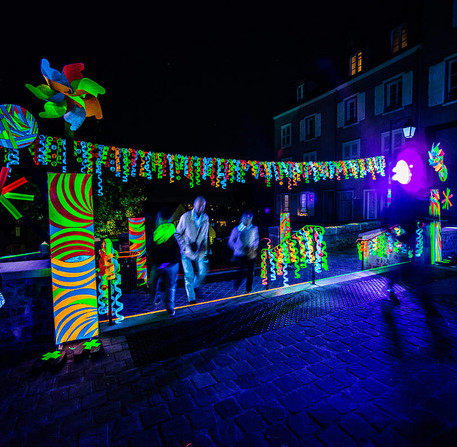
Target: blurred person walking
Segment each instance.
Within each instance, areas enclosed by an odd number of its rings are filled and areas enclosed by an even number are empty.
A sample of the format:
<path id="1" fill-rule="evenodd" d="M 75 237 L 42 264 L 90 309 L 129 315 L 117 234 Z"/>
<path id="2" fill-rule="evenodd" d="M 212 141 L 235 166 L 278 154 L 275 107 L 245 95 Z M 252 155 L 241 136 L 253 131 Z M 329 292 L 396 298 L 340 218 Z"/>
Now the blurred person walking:
<path id="1" fill-rule="evenodd" d="M 208 245 L 209 217 L 204 212 L 206 205 L 206 201 L 203 196 L 199 196 L 194 200 L 193 209 L 187 212 L 182 215 L 176 228 L 175 236 L 180 248 L 184 276 L 185 288 L 189 304 L 196 304 L 196 296 L 195 289 L 201 286 L 206 276 L 208 269 L 207 253 Z M 194 264 L 196 264 L 198 274 L 194 273 Z"/>
<path id="2" fill-rule="evenodd" d="M 234 251 L 234 258 L 237 268 L 237 272 L 235 282 L 235 289 L 239 288 L 244 279 L 246 279 L 246 292 L 250 293 L 252 289 L 254 275 L 255 263 L 259 241 L 258 227 L 252 224 L 253 214 L 251 211 L 246 211 L 241 218 L 240 224 L 234 228 L 231 232 L 228 242 L 229 247 Z"/>
<path id="3" fill-rule="evenodd" d="M 180 250 L 175 235 L 175 226 L 171 223 L 172 215 L 169 210 L 163 209 L 156 215 L 155 227 L 147 242 L 147 254 L 150 265 L 150 270 L 148 279 L 149 291 L 152 301 L 158 304 L 163 293 L 164 295 L 164 305 L 169 315 L 171 316 L 175 315 L 175 298 L 179 266 Z"/>

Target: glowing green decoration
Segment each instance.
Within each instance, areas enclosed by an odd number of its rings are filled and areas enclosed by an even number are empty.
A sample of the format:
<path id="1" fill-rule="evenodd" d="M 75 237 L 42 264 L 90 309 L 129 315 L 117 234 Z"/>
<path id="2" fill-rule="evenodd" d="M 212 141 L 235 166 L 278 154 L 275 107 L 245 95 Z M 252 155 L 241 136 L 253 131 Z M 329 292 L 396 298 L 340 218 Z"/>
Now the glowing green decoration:
<path id="1" fill-rule="evenodd" d="M 33 201 L 34 197 L 33 195 L 16 193 L 11 192 L 20 186 L 26 183 L 27 181 L 24 177 L 9 184 L 5 186 L 6 179 L 8 175 L 9 168 L 3 166 L 0 171 L 0 202 L 12 215 L 16 220 L 23 216 L 17 209 L 9 200 L 20 200 Z"/>
<path id="2" fill-rule="evenodd" d="M 97 339 L 93 339 L 93 340 L 86 342 L 83 343 L 85 351 L 86 350 L 90 350 L 93 348 L 97 348 L 101 346 L 101 344 Z"/>
<path id="3" fill-rule="evenodd" d="M 443 209 L 448 210 L 450 210 L 450 207 L 452 207 L 452 202 L 451 204 L 450 200 L 453 196 L 454 195 L 450 193 L 450 189 L 448 187 L 445 192 L 444 190 L 443 192 L 444 198 L 441 202 L 443 205 Z"/>
<path id="4" fill-rule="evenodd" d="M 57 359 L 60 357 L 61 353 L 61 351 L 55 350 L 57 351 L 50 352 L 43 355 L 42 358 L 43 361 L 47 361 L 51 359 Z"/>

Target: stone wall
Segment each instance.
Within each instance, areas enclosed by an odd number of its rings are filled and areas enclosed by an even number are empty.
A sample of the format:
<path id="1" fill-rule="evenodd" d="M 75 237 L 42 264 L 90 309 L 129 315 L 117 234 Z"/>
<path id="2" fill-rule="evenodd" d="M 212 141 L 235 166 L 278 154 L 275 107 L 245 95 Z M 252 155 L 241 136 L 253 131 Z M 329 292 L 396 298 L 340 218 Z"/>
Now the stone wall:
<path id="1" fill-rule="evenodd" d="M 357 239 L 359 238 L 359 234 L 376 229 L 380 227 L 380 221 L 368 221 L 370 222 L 351 223 L 345 225 L 325 227 L 324 241 L 326 242 L 327 250 L 329 252 L 339 251 L 353 248 L 356 249 L 357 245 Z"/>
<path id="2" fill-rule="evenodd" d="M 442 253 L 443 259 L 457 254 L 457 227 L 444 227 L 442 230 Z"/>
<path id="3" fill-rule="evenodd" d="M 357 247 L 356 242 L 360 233 L 379 228 L 381 223 L 378 221 L 370 221 L 368 222 L 353 223 L 342 225 L 325 227 L 324 241 L 326 242 L 327 250 L 329 252 L 341 251 Z M 272 241 L 272 246 L 279 244 L 279 226 L 274 227 L 269 227 L 269 237 Z M 300 229 L 294 227 L 291 231 L 296 231 Z"/>
<path id="4" fill-rule="evenodd" d="M 54 329 L 51 278 L 50 274 L 47 270 L 39 270 L 21 271 L 9 273 L 4 268 L 0 273 L 2 278 L 1 287 L 5 302 L 0 309 L 0 349 L 2 354 L 44 347 L 52 348 L 54 341 Z M 0 263 L 0 268 L 4 265 Z"/>

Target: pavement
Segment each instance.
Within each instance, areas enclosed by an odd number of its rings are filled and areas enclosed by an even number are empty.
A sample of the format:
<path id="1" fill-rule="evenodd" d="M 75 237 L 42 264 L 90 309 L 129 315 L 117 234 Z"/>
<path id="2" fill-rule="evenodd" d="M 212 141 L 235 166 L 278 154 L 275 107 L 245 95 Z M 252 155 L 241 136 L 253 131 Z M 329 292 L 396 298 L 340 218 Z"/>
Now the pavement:
<path id="1" fill-rule="evenodd" d="M 175 318 L 169 318 L 161 311 L 144 316 L 143 324 L 108 328 L 100 337 L 103 347 L 101 355 L 76 361 L 71 345 L 65 346 L 68 361 L 58 370 L 34 368 L 39 354 L 26 354 L 2 360 L 0 368 L 0 445 L 11 446 L 238 446 L 454 446 L 457 441 L 457 306 L 456 302 L 457 272 L 454 268 L 410 265 L 376 269 L 292 286 L 180 308 Z M 392 289 L 402 304 L 391 302 L 387 288 L 391 278 L 394 282 Z"/>

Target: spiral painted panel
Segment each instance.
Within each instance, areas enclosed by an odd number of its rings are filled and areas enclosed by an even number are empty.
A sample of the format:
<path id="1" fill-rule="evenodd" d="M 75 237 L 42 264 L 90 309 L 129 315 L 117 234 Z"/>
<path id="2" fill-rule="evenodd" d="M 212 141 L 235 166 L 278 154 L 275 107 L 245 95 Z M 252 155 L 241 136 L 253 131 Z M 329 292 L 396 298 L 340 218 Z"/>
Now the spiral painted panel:
<path id="1" fill-rule="evenodd" d="M 146 283 L 147 279 L 147 270 L 146 245 L 145 222 L 144 216 L 139 218 L 129 218 L 129 231 L 130 249 L 139 253 L 137 259 L 137 277 L 138 281 L 142 284 Z"/>
<path id="2" fill-rule="evenodd" d="M 84 174 L 64 174 L 48 173 L 49 205 L 51 246 L 51 265 L 56 344 L 98 336 L 98 325 L 95 260 L 91 176 Z"/>

